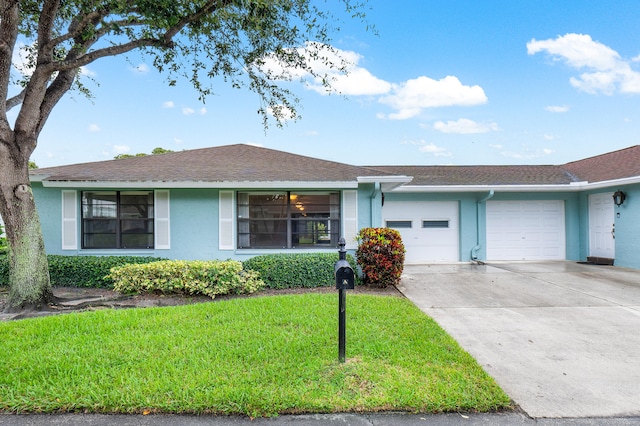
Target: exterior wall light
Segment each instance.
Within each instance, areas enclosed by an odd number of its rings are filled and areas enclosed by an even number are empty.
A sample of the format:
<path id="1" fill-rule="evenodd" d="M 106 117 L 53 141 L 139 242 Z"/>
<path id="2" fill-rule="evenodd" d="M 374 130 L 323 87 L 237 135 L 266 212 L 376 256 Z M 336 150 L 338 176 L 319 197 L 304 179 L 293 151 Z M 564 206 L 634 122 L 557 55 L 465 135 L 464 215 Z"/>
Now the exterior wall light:
<path id="1" fill-rule="evenodd" d="M 623 204 L 626 198 L 626 194 L 622 191 L 618 190 L 613 195 L 613 200 L 615 205 L 619 206 Z"/>

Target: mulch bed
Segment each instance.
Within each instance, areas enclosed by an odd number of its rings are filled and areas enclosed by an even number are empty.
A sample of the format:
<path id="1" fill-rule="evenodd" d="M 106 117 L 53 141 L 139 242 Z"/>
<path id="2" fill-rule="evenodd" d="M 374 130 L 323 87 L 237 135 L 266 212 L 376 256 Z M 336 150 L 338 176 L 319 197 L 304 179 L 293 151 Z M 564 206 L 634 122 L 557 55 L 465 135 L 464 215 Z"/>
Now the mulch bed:
<path id="1" fill-rule="evenodd" d="M 250 295 L 235 295 L 219 296 L 214 299 L 206 296 L 195 296 L 154 294 L 124 295 L 108 289 L 65 287 L 54 287 L 53 292 L 55 297 L 59 299 L 58 303 L 50 306 L 42 311 L 22 313 L 9 319 L 15 319 L 48 315 L 87 310 L 92 310 L 108 308 L 131 308 L 177 306 L 198 303 L 216 302 L 238 298 L 271 296 L 275 295 L 317 293 L 335 293 L 337 298 L 338 291 L 332 287 L 280 289 L 266 289 Z M 347 290 L 348 294 L 366 294 L 386 296 L 405 297 L 394 287 L 380 288 L 361 285 L 352 290 Z M 2 313 L 8 296 L 8 287 L 0 287 L 0 313 Z"/>

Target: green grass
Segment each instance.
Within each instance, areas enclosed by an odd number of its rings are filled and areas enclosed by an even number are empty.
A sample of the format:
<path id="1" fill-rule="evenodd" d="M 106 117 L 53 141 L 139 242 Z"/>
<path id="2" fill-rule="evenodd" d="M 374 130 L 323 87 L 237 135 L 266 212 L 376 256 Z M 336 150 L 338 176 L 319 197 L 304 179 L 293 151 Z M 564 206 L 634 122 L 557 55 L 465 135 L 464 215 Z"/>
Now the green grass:
<path id="1" fill-rule="evenodd" d="M 363 295 L 349 295 L 347 299 L 347 362 L 341 365 L 337 358 L 337 294 L 306 294 L 239 299 L 178 307 L 96 311 L 0 323 L 0 412 L 49 412 L 72 411 L 141 413 L 148 412 L 238 414 L 265 416 L 288 413 L 399 410 L 416 412 L 489 411 L 510 407 L 510 399 L 467 353 L 434 322 L 405 299 Z"/>

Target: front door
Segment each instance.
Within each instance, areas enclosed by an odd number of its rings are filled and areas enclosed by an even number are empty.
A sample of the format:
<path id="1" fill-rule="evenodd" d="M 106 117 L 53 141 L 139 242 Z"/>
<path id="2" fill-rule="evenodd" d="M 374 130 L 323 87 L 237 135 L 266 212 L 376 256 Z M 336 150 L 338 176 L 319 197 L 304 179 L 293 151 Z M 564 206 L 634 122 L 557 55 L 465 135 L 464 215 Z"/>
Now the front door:
<path id="1" fill-rule="evenodd" d="M 615 234 L 614 205 L 612 197 L 613 193 L 600 193 L 598 194 L 593 194 L 589 196 L 589 225 L 590 235 L 589 244 L 590 256 L 615 259 Z"/>

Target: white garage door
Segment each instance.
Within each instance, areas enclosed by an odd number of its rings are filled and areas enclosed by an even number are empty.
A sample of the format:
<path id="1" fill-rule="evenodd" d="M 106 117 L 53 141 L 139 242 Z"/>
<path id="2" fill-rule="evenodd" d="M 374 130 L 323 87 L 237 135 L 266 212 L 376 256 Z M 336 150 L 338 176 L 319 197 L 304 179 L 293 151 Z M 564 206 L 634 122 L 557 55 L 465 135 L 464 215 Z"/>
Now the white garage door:
<path id="1" fill-rule="evenodd" d="M 550 200 L 548 201 L 488 201 L 486 206 L 487 260 L 562 260 L 566 259 L 565 247 L 564 201 Z"/>
<path id="2" fill-rule="evenodd" d="M 387 201 L 382 209 L 384 226 L 396 229 L 400 232 L 406 250 L 405 263 L 414 264 L 434 262 L 459 261 L 459 211 L 458 202 L 399 202 Z"/>

